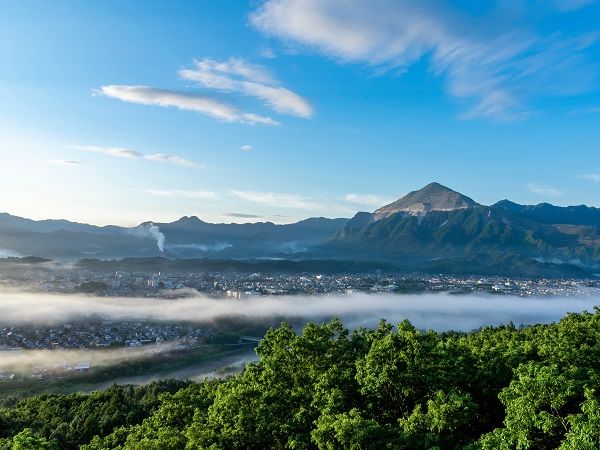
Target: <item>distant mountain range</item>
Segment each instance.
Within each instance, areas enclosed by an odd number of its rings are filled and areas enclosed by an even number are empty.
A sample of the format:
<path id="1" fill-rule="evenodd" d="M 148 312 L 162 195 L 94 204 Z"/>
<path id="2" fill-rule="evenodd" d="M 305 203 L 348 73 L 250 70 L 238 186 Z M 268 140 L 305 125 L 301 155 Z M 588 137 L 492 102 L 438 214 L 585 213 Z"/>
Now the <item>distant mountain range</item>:
<path id="1" fill-rule="evenodd" d="M 350 219 L 311 218 L 290 225 L 278 225 L 271 223 L 235 224 L 211 224 L 194 217 L 184 217 L 172 223 L 157 223 L 147 222 L 131 228 L 112 226 L 101 227 L 59 220 L 33 221 L 4 213 L 0 215 L 0 255 L 30 255 L 61 260 L 143 257 L 244 259 L 249 258 L 360 260 L 380 261 L 393 264 L 401 269 L 439 272 L 547 276 L 589 276 L 600 271 L 600 209 L 586 206 L 559 207 L 545 203 L 534 205 L 520 205 L 505 199 L 491 206 L 480 205 L 470 198 L 437 183 L 432 183 L 372 212 L 360 212 Z"/>
<path id="2" fill-rule="evenodd" d="M 261 257 L 283 257 L 287 255 L 303 253 L 314 247 L 327 241 L 347 223 L 348 219 L 311 218 L 287 225 L 277 225 L 269 222 L 240 224 L 214 224 L 205 222 L 196 217 L 183 217 L 173 223 L 161 223 L 145 222 L 136 227 L 96 226 L 61 220 L 49 220 L 35 221 L 18 217 L 5 213 L 0 213 L 0 256 L 32 255 L 59 260 L 74 260 L 84 258 L 113 258 L 165 256 L 171 258 L 209 257 L 230 258 Z"/>

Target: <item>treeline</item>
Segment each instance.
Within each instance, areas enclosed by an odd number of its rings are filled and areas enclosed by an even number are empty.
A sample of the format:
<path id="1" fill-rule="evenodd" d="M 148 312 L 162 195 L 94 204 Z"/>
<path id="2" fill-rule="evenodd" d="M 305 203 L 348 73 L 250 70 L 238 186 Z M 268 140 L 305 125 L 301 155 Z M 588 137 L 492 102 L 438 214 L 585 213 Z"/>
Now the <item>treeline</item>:
<path id="1" fill-rule="evenodd" d="M 486 328 L 472 333 L 440 333 L 419 331 L 406 321 L 395 327 L 382 321 L 378 329 L 347 331 L 337 320 L 325 325 L 308 324 L 298 336 L 288 324 L 269 331 L 257 349 L 262 358 L 240 375 L 221 382 L 192 383 L 176 391 L 175 385 L 147 401 L 141 388 L 117 387 L 87 396 L 39 396 L 20 402 L 13 408 L 0 411 L 0 419 L 4 448 L 82 448 L 86 450 L 117 449 L 433 449 L 537 449 L 588 450 L 600 447 L 600 309 L 591 313 L 569 314 L 558 323 L 519 328 L 512 325 Z M 36 440 L 38 447 L 23 447 L 25 440 Z"/>
<path id="2" fill-rule="evenodd" d="M 48 394 L 35 396 L 20 402 L 12 408 L 0 410 L 0 449 L 26 450 L 51 449 L 77 449 L 80 445 L 91 441 L 94 436 L 106 436 L 119 427 L 126 427 L 141 423 L 162 405 L 161 394 L 172 394 L 190 385 L 190 381 L 164 380 L 144 386 L 113 386 L 105 391 L 92 393 L 88 395 L 80 394 L 63 395 L 57 394 Z"/>
<path id="3" fill-rule="evenodd" d="M 279 259 L 213 259 L 209 258 L 171 259 L 160 257 L 129 257 L 118 260 L 101 260 L 90 258 L 81 259 L 75 263 L 75 267 L 81 270 L 89 270 L 94 272 L 124 270 L 129 271 L 186 272 L 192 271 L 227 272 L 236 272 L 251 273 L 255 272 L 270 273 L 324 273 L 329 274 L 352 273 L 374 273 L 379 270 L 385 273 L 398 273 L 398 267 L 388 262 L 350 259 L 319 259 L 301 260 Z"/>

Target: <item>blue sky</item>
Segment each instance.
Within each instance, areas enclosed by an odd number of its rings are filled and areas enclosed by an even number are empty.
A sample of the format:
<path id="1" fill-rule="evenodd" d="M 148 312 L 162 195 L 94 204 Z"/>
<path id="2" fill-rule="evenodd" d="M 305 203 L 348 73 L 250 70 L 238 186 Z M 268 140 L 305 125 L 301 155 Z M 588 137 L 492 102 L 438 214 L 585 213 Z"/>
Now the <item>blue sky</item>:
<path id="1" fill-rule="evenodd" d="M 0 211 L 36 219 L 61 218 L 97 224 L 135 225 L 143 221 L 171 221 L 188 214 L 210 222 L 272 221 L 285 224 L 309 217 L 349 217 L 359 210 L 371 211 L 435 180 L 486 205 L 505 198 L 521 203 L 585 204 L 600 207 L 600 0 L 504 0 L 490 1 L 398 0 L 136 1 L 44 1 L 3 2 L 0 11 Z"/>

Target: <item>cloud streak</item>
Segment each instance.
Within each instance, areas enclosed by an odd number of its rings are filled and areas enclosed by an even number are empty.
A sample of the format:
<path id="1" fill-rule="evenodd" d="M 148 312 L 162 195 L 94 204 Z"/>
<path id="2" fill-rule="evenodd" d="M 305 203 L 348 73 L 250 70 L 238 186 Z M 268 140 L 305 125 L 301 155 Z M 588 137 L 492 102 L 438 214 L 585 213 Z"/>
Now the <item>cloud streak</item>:
<path id="1" fill-rule="evenodd" d="M 87 151 L 100 153 L 112 156 L 132 159 L 139 158 L 143 157 L 143 154 L 135 151 L 123 148 L 113 147 L 87 146 L 68 145 L 64 148 L 70 149 Z"/>
<path id="2" fill-rule="evenodd" d="M 556 33 L 545 36 L 536 34 L 521 26 L 508 8 L 490 11 L 480 17 L 468 16 L 444 0 L 356 0 L 349 8 L 347 3 L 336 0 L 266 0 L 251 16 L 250 20 L 254 27 L 265 34 L 281 38 L 291 43 L 302 45 L 345 63 L 359 62 L 375 67 L 382 73 L 394 68 L 395 73 L 401 73 L 420 60 L 427 60 L 434 75 L 444 77 L 448 94 L 466 104 L 467 110 L 460 116 L 465 119 L 480 118 L 508 121 L 524 119 L 531 113 L 526 104 L 530 99 L 547 96 L 566 95 L 584 92 L 594 87 L 595 70 L 585 60 L 586 49 L 599 38 L 594 34 L 572 36 Z M 570 10 L 587 1 L 565 1 L 557 2 Z"/>
<path id="3" fill-rule="evenodd" d="M 144 155 L 144 158 L 151 160 L 151 161 L 166 162 L 172 163 L 177 165 L 181 165 L 189 167 L 203 168 L 207 167 L 205 165 L 197 162 L 190 161 L 180 157 L 166 154 L 154 154 L 152 155 Z"/>
<path id="4" fill-rule="evenodd" d="M 208 191 L 197 191 L 175 190 L 159 190 L 147 189 L 146 192 L 155 195 L 167 197 L 180 197 L 192 199 L 218 199 L 218 195 L 216 193 Z"/>
<path id="5" fill-rule="evenodd" d="M 536 194 L 545 196 L 556 197 L 561 197 L 565 192 L 551 187 L 541 185 L 534 183 L 528 185 L 529 191 Z"/>
<path id="6" fill-rule="evenodd" d="M 314 201 L 310 197 L 288 194 L 265 192 L 245 191 L 231 190 L 231 194 L 235 196 L 252 202 L 275 207 L 302 209 L 316 211 L 323 210 L 325 206 L 323 203 Z"/>
<path id="7" fill-rule="evenodd" d="M 76 167 L 82 165 L 83 163 L 79 161 L 71 160 L 48 160 L 47 163 L 50 164 L 55 165 L 59 165 L 71 167 Z"/>
<path id="8" fill-rule="evenodd" d="M 364 194 L 355 194 L 352 193 L 345 195 L 344 199 L 348 202 L 363 205 L 379 207 L 383 205 L 391 203 L 391 200 L 376 195 Z"/>
<path id="9" fill-rule="evenodd" d="M 165 154 L 145 154 L 132 150 L 123 148 L 92 146 L 85 146 L 69 145 L 64 148 L 95 152 L 117 157 L 133 159 L 146 159 L 158 162 L 165 162 L 189 167 L 200 168 L 205 168 L 206 166 L 201 163 L 190 161 L 181 157 Z"/>
<path id="10" fill-rule="evenodd" d="M 231 58 L 226 61 L 216 61 L 209 58 L 194 61 L 195 68 L 180 70 L 179 74 L 182 79 L 197 82 L 199 86 L 228 92 L 232 92 L 256 98 L 263 101 L 266 106 L 279 113 L 308 119 L 313 113 L 313 108 L 306 99 L 291 91 L 279 85 L 280 83 L 262 66 L 255 64 L 250 64 L 239 58 Z"/>
<path id="11" fill-rule="evenodd" d="M 100 90 L 94 91 L 96 94 L 118 99 L 125 102 L 151 106 L 172 107 L 182 110 L 192 111 L 209 116 L 215 119 L 226 122 L 237 122 L 249 124 L 279 125 L 279 123 L 271 118 L 249 113 L 245 113 L 232 106 L 209 97 L 145 86 L 103 85 Z"/>
<path id="12" fill-rule="evenodd" d="M 237 213 L 225 213 L 222 215 L 229 217 L 247 219 L 258 219 L 263 218 L 263 216 L 251 214 Z"/>

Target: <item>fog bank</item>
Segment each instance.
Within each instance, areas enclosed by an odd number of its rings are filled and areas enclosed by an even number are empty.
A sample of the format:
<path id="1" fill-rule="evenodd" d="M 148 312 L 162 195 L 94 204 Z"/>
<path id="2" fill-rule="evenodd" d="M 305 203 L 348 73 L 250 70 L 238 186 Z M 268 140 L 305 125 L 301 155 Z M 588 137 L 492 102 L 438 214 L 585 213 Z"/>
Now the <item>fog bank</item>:
<path id="1" fill-rule="evenodd" d="M 438 331 L 455 330 L 468 331 L 480 327 L 505 324 L 511 321 L 515 324 L 547 323 L 560 320 L 567 312 L 592 311 L 594 306 L 600 304 L 600 291 L 591 288 L 586 297 L 555 297 L 543 299 L 526 298 L 504 295 L 498 295 L 431 293 L 408 295 L 371 295 L 358 293 L 340 296 L 282 296 L 250 297 L 242 300 L 208 298 L 190 290 L 190 297 L 174 300 L 135 298 L 117 298 L 0 291 L 0 326 L 5 326 L 27 322 L 48 323 L 63 323 L 76 315 L 97 314 L 106 319 L 145 319 L 159 321 L 172 321 L 209 322 L 224 316 L 239 315 L 255 318 L 278 316 L 301 318 L 307 321 L 326 321 L 337 315 L 347 328 L 366 327 L 376 327 L 381 318 L 395 324 L 405 319 L 410 320 L 416 327 Z"/>

